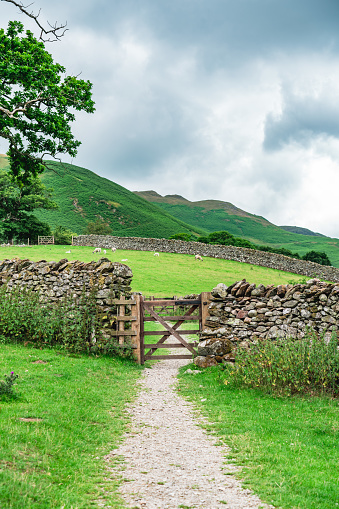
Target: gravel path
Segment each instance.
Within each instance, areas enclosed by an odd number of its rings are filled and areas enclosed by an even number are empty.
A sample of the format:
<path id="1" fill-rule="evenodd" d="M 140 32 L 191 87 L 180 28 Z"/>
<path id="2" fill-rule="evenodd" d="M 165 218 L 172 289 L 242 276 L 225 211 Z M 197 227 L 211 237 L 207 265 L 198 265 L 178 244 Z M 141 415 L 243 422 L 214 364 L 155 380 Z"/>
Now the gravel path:
<path id="1" fill-rule="evenodd" d="M 215 437 L 209 436 L 199 425 L 203 418 L 196 418 L 193 405 L 180 397 L 174 387 L 179 366 L 187 362 L 179 360 L 166 360 L 156 364 L 150 369 L 146 369 L 140 382 L 141 388 L 139 398 L 127 409 L 132 418 L 131 429 L 121 446 L 106 457 L 109 468 L 114 475 L 123 475 L 124 482 L 119 490 L 129 508 L 161 509 L 192 508 L 217 509 L 226 507 L 234 509 L 248 509 L 273 507 L 264 504 L 247 489 L 242 489 L 240 483 L 230 474 L 237 469 L 225 461 L 226 447 L 215 446 Z M 119 467 L 110 467 L 111 458 L 122 456 L 126 459 Z"/>

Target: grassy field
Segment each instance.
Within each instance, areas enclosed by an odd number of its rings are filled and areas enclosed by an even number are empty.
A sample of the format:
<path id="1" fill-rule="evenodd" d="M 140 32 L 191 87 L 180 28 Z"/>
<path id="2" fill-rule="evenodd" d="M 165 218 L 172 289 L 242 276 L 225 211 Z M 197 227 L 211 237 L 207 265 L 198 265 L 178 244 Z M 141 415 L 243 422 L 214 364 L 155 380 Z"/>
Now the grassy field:
<path id="1" fill-rule="evenodd" d="M 326 397 L 274 397 L 252 389 L 236 389 L 224 384 L 222 373 L 219 368 L 209 368 L 194 376 L 183 374 L 187 368 L 183 368 L 180 380 L 181 394 L 194 401 L 211 423 L 206 429 L 220 437 L 221 442 L 231 446 L 230 463 L 243 466 L 238 476 L 267 503 L 271 503 L 276 507 L 286 509 L 335 509 L 339 504 L 339 475 L 338 471 L 339 455 L 339 400 Z"/>
<path id="2" fill-rule="evenodd" d="M 121 508 L 123 504 L 119 497 L 114 493 L 117 483 L 109 478 L 103 457 L 116 447 L 127 422 L 124 410 L 125 404 L 133 398 L 136 390 L 135 380 L 139 377 L 141 370 L 135 363 L 116 359 L 64 355 L 52 350 L 36 350 L 14 345 L 0 345 L 0 376 L 11 371 L 20 375 L 15 390 L 20 396 L 15 400 L 1 401 L 0 440 L 0 507 L 11 509 L 89 508 L 97 506 L 91 503 L 100 497 L 103 491 L 107 491 L 106 499 L 112 507 Z"/>
<path id="3" fill-rule="evenodd" d="M 54 350 L 36 350 L 16 345 L 0 344 L 0 378 L 12 371 L 20 375 L 15 390 L 20 396 L 14 400 L 0 402 L 0 507 L 15 509 L 55 508 L 74 509 L 91 508 L 102 495 L 112 508 L 123 508 L 124 504 L 116 493 L 117 481 L 108 476 L 103 457 L 116 447 L 128 423 L 124 409 L 126 403 L 135 397 L 136 381 L 143 370 L 131 361 L 62 354 Z M 318 397 L 277 397 L 266 395 L 256 390 L 232 388 L 224 384 L 223 373 L 214 367 L 195 375 L 181 375 L 181 394 L 194 401 L 212 423 L 206 427 L 232 448 L 231 457 L 235 463 L 244 466 L 240 477 L 265 501 L 285 509 L 333 509 L 339 504 L 338 446 L 339 430 L 339 413 L 338 400 Z M 134 273 L 133 290 L 142 291 L 144 295 L 167 296 L 208 291 L 219 282 L 229 284 L 244 277 L 251 282 L 270 284 L 286 283 L 301 276 L 235 262 L 205 258 L 203 263 L 196 262 L 192 256 L 161 253 L 159 259 L 149 252 L 119 251 L 106 253 L 113 262 L 126 258 Z M 38 260 L 78 259 L 88 261 L 101 257 L 92 253 L 93 248 L 61 246 L 34 246 L 29 248 L 0 248 L 0 259 L 17 257 Z M 156 342 L 157 336 L 147 336 L 146 342 Z M 146 322 L 147 330 L 154 329 L 154 323 Z M 71 248 L 71 255 L 64 253 Z"/>
<path id="4" fill-rule="evenodd" d="M 67 246 L 43 246 L 15 247 L 0 247 L 0 259 L 18 257 L 22 259 L 56 261 L 65 258 L 87 262 L 98 259 L 103 255 L 113 261 L 120 262 L 124 259 L 128 259 L 125 263 L 133 270 L 133 280 L 132 287 L 133 291 L 139 291 L 148 296 L 182 296 L 193 293 L 200 293 L 204 291 L 210 291 L 219 283 L 224 283 L 228 285 L 243 278 L 252 283 L 261 284 L 284 284 L 292 280 L 299 281 L 301 276 L 281 271 L 238 262 L 211 258 L 204 258 L 204 262 L 196 262 L 193 256 L 168 253 L 160 253 L 160 257 L 154 257 L 152 252 L 118 250 L 114 253 L 108 250 L 106 254 L 92 254 L 93 248 L 89 247 Z M 65 253 L 70 249 L 70 254 Z"/>

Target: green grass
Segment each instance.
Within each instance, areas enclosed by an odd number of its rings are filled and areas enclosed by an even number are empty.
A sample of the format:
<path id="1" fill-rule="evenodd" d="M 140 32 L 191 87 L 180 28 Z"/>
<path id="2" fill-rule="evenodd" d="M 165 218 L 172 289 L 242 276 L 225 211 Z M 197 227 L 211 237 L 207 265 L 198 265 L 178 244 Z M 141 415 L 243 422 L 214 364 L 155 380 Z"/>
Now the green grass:
<path id="1" fill-rule="evenodd" d="M 230 462 L 243 466 L 239 477 L 260 496 L 263 501 L 285 509 L 333 509 L 339 505 L 339 475 L 338 471 L 339 455 L 339 400 L 322 397 L 274 397 L 253 389 L 238 389 L 225 385 L 221 371 L 217 368 L 210 368 L 197 375 L 182 375 L 180 379 L 181 394 L 194 401 L 207 417 L 211 424 L 206 426 L 210 432 L 215 432 L 222 442 L 231 446 Z"/>
<path id="2" fill-rule="evenodd" d="M 169 253 L 160 253 L 160 257 L 154 257 L 152 252 L 119 250 L 114 253 L 108 250 L 106 254 L 92 254 L 93 248 L 76 246 L 44 246 L 16 247 L 0 248 L 0 259 L 18 257 L 22 259 L 56 261 L 65 258 L 87 262 L 105 256 L 111 260 L 119 262 L 123 259 L 127 259 L 126 264 L 131 267 L 133 273 L 132 290 L 141 292 L 146 296 L 182 296 L 193 293 L 209 292 L 219 283 L 224 283 L 228 285 L 244 278 L 251 283 L 261 284 L 285 284 L 291 280 L 300 280 L 300 275 L 238 262 L 204 257 L 203 263 L 195 261 L 194 256 Z M 72 254 L 65 254 L 70 249 Z"/>
<path id="3" fill-rule="evenodd" d="M 59 206 L 59 210 L 38 210 L 33 213 L 40 219 L 47 222 L 53 228 L 59 224 L 78 234 L 83 233 L 88 221 L 95 221 L 99 216 L 107 222 L 116 236 L 130 236 L 166 238 L 182 230 L 197 236 L 203 229 L 188 225 L 123 187 L 84 168 L 64 163 L 63 164 L 54 162 L 50 164 L 55 170 L 45 170 L 41 177 L 41 179 L 45 186 L 54 188 L 53 198 Z"/>
<path id="4" fill-rule="evenodd" d="M 286 231 L 271 223 L 262 217 L 251 214 L 243 215 L 237 215 L 221 208 L 217 209 L 206 208 L 201 206 L 192 206 L 189 201 L 188 204 L 174 204 L 157 202 L 156 204 L 161 210 L 165 211 L 180 220 L 193 226 L 202 228 L 209 232 L 225 230 L 238 237 L 244 238 L 256 244 L 262 245 L 266 245 L 277 248 L 285 248 L 303 255 L 312 250 L 323 252 L 327 254 L 334 266 L 339 267 L 339 239 L 298 234 Z"/>
<path id="5" fill-rule="evenodd" d="M 19 509 L 84 508 L 97 507 L 92 503 L 106 491 L 106 499 L 112 507 L 120 508 L 125 506 L 115 491 L 118 482 L 111 480 L 103 457 L 116 447 L 126 426 L 127 420 L 124 409 L 126 403 L 134 397 L 136 390 L 135 382 L 142 370 L 135 363 L 113 359 L 62 355 L 52 350 L 36 350 L 14 345 L 0 345 L 0 376 L 13 371 L 20 375 L 14 390 L 20 395 L 16 400 L 0 401 L 0 507 Z M 39 419 L 39 421 L 30 421 L 26 419 Z M 44 363 L 34 363 L 39 360 Z"/>

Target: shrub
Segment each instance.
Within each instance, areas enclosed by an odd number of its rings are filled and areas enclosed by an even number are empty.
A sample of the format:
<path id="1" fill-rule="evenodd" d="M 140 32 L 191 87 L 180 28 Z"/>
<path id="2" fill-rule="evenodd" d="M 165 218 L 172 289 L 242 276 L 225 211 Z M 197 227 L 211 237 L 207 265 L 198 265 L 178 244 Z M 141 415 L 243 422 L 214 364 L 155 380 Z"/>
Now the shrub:
<path id="1" fill-rule="evenodd" d="M 100 354 L 132 356 L 132 349 L 125 346 L 121 347 L 115 339 L 106 339 L 102 333 L 102 323 L 96 305 L 94 294 L 88 296 L 84 292 L 80 299 L 76 300 L 68 296 L 53 305 L 42 302 L 39 293 L 23 288 L 15 288 L 6 293 L 6 285 L 0 288 L 1 315 L 0 320 L 0 340 L 5 343 L 16 342 L 35 345 L 39 348 L 43 345 L 49 347 L 55 346 L 73 352 L 84 352 Z"/>
<path id="2" fill-rule="evenodd" d="M 98 217 L 95 221 L 91 222 L 88 222 L 84 232 L 85 235 L 95 234 L 96 235 L 110 235 L 113 233 L 112 229 L 109 224 L 102 219 Z"/>
<path id="3" fill-rule="evenodd" d="M 326 266 L 330 266 L 332 265 L 330 260 L 326 254 L 325 252 L 309 251 L 302 258 L 305 260 L 310 261 Z"/>
<path id="4" fill-rule="evenodd" d="M 187 233 L 179 233 L 172 235 L 168 238 L 171 239 L 187 241 L 191 241 L 193 239 L 192 235 L 191 235 Z"/>
<path id="5" fill-rule="evenodd" d="M 233 383 L 237 385 L 263 389 L 267 392 L 275 392 L 288 395 L 298 393 L 329 393 L 333 395 L 339 394 L 339 361 L 338 340 L 335 332 L 329 341 L 323 335 L 319 337 L 314 332 L 308 332 L 304 338 L 299 340 L 291 338 L 281 339 L 274 341 L 267 339 L 259 339 L 257 343 L 251 345 L 249 349 L 239 348 L 237 352 L 234 367 L 226 367 L 227 373 L 226 383 Z"/>
<path id="6" fill-rule="evenodd" d="M 15 395 L 13 391 L 13 387 L 14 383 L 19 376 L 20 375 L 15 375 L 14 372 L 11 372 L 10 375 L 4 375 L 4 380 L 0 382 L 0 397 L 4 397 L 6 398 L 11 397 L 15 397 Z"/>
<path id="7" fill-rule="evenodd" d="M 53 232 L 54 239 L 54 243 L 57 245 L 71 245 L 72 243 L 72 236 L 76 236 L 77 235 L 67 228 L 62 226 L 57 226 Z"/>

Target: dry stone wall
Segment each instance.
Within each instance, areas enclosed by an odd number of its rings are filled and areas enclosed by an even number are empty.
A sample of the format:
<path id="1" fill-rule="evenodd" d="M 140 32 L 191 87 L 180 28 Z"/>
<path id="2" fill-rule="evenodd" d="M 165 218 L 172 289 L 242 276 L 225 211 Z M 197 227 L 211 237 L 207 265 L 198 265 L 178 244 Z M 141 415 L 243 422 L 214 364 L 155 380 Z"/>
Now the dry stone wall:
<path id="1" fill-rule="evenodd" d="M 131 292 L 132 270 L 127 266 L 120 263 L 113 263 L 105 257 L 96 262 L 85 263 L 80 261 L 70 261 L 63 259 L 58 262 L 48 262 L 44 260 L 36 262 L 27 259 L 23 260 L 15 258 L 11 260 L 7 259 L 0 261 L 0 286 L 7 285 L 8 290 L 17 287 L 30 289 L 34 291 L 38 291 L 45 301 L 51 303 L 56 302 L 68 296 L 79 300 L 83 294 L 88 295 L 93 292 L 99 309 L 104 317 L 103 323 L 107 337 L 115 330 L 116 324 L 114 317 L 116 309 L 112 304 L 113 299 L 118 299 L 122 297 L 131 298 Z"/>
<path id="2" fill-rule="evenodd" d="M 223 360 L 233 361 L 237 346 L 247 347 L 259 338 L 268 338 L 272 340 L 287 337 L 302 338 L 309 328 L 317 334 L 331 335 L 337 328 L 339 321 L 339 284 L 329 284 L 316 279 L 311 279 L 306 284 L 269 286 L 251 284 L 245 280 L 239 281 L 229 286 L 220 283 L 211 293 L 211 302 L 208 309 L 209 313 L 206 322 L 206 326 L 201 335 L 198 349 L 199 357 L 195 360 L 198 365 L 212 365 Z"/>
<path id="3" fill-rule="evenodd" d="M 199 254 L 202 256 L 238 261 L 308 276 L 332 281 L 339 282 L 339 268 L 323 266 L 316 263 L 295 259 L 282 255 L 278 254 L 231 246 L 212 245 L 195 242 L 188 242 L 171 239 L 162 239 L 131 237 L 120 237 L 97 235 L 81 235 L 73 239 L 73 245 L 100 247 L 106 249 L 114 247 L 118 249 L 162 252 L 166 252 L 193 255 Z"/>

